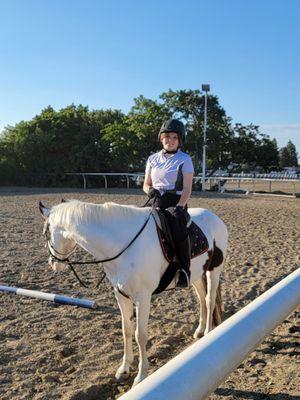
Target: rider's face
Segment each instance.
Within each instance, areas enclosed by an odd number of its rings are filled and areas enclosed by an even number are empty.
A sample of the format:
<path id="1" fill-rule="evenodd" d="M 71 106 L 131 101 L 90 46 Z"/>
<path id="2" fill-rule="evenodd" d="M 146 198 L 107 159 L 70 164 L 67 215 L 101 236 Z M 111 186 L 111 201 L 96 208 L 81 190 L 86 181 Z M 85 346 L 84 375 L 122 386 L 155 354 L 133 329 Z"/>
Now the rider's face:
<path id="1" fill-rule="evenodd" d="M 179 145 L 179 141 L 178 134 L 174 132 L 165 132 L 161 134 L 161 139 L 160 139 L 164 149 L 170 151 L 176 151 Z"/>

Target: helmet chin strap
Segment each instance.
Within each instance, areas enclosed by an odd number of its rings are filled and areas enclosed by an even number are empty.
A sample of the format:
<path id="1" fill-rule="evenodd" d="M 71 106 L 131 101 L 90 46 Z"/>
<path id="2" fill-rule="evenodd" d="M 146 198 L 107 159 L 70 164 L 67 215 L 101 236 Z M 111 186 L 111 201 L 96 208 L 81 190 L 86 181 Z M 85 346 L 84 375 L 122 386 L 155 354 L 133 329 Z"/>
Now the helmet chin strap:
<path id="1" fill-rule="evenodd" d="M 178 149 L 178 148 L 175 150 L 169 150 L 163 149 L 163 152 L 167 154 L 173 154 L 177 153 Z"/>

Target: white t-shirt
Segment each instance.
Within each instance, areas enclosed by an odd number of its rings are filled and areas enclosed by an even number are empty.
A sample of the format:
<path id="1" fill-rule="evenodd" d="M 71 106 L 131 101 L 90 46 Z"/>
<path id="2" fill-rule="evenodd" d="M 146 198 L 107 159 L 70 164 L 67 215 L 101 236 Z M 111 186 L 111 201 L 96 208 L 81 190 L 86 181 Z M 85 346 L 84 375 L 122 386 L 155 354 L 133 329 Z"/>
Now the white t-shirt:
<path id="1" fill-rule="evenodd" d="M 152 186 L 156 189 L 160 190 L 161 194 L 166 191 L 175 190 L 177 194 L 181 194 L 183 187 L 183 173 L 194 173 L 194 169 L 192 161 L 190 156 L 180 150 L 179 150 L 174 154 L 166 156 L 162 149 L 160 152 L 153 154 L 148 158 L 146 166 L 146 173 L 150 172 L 152 182 Z"/>

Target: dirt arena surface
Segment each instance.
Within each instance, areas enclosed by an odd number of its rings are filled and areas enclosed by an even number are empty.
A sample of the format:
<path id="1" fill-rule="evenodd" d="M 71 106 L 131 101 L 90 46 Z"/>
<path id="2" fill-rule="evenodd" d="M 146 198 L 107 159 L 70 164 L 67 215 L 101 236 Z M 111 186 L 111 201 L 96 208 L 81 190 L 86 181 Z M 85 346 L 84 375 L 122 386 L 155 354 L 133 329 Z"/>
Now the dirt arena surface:
<path id="1" fill-rule="evenodd" d="M 122 384 L 115 382 L 114 375 L 121 361 L 123 350 L 120 313 L 109 282 L 105 281 L 97 291 L 80 287 L 72 274 L 67 272 L 56 274 L 47 266 L 47 253 L 42 235 L 43 222 L 37 206 L 39 199 L 49 206 L 60 202 L 61 197 L 99 203 L 114 201 L 118 203 L 142 205 L 146 199 L 139 190 L 87 190 L 0 188 L 0 284 L 73 296 L 82 296 L 96 301 L 98 305 L 96 311 L 68 306 L 59 306 L 47 301 L 0 293 L 0 400 L 42 399 L 85 400 L 116 399 L 129 389 L 136 373 L 136 368 L 128 380 Z M 225 319 L 232 315 L 298 267 L 300 263 L 299 251 L 300 199 L 288 198 L 211 194 L 201 195 L 193 194 L 189 207 L 203 207 L 211 210 L 224 220 L 229 230 L 229 248 L 222 278 L 222 293 Z M 275 330 L 210 397 L 210 400 L 253 399 L 291 400 L 300 398 L 299 308 Z M 150 374 L 195 341 L 192 336 L 198 322 L 198 305 L 194 291 L 181 290 L 166 293 L 153 297 L 149 327 L 148 351 L 150 363 Z M 80 268 L 80 275 L 94 283 L 101 273 L 98 265 Z M 83 253 L 79 252 L 80 259 L 90 259 Z M 137 367 L 137 356 L 133 366 Z"/>

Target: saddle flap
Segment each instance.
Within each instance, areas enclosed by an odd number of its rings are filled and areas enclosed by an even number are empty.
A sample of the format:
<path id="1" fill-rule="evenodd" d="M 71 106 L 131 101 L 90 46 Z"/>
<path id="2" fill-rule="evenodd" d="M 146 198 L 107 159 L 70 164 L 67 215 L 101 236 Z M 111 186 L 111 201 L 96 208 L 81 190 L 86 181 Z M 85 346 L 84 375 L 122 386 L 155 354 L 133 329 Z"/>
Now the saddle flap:
<path id="1" fill-rule="evenodd" d="M 171 262 L 174 258 L 175 253 L 174 248 L 174 242 L 172 236 L 170 224 L 170 220 L 167 216 L 167 212 L 164 212 L 156 208 L 153 213 L 156 224 L 159 239 L 162 250 L 165 257 L 168 262 Z M 191 254 L 191 258 L 197 257 L 207 251 L 209 247 L 208 241 L 206 237 L 200 228 L 196 223 L 192 221 L 188 227 L 188 232 L 190 240 Z"/>

